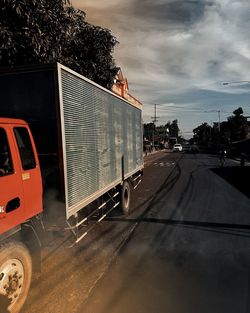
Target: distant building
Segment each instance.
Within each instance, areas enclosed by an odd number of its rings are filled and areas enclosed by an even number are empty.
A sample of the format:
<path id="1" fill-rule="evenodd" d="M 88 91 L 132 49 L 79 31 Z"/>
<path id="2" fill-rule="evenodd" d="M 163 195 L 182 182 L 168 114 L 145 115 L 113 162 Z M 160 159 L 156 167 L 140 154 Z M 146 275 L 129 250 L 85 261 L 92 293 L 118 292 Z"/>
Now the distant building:
<path id="1" fill-rule="evenodd" d="M 128 101 L 133 104 L 140 107 L 142 106 L 142 103 L 128 92 L 129 88 L 127 79 L 123 75 L 121 68 L 120 67 L 116 76 L 115 75 L 115 80 L 111 90 L 116 94 L 120 96 Z"/>

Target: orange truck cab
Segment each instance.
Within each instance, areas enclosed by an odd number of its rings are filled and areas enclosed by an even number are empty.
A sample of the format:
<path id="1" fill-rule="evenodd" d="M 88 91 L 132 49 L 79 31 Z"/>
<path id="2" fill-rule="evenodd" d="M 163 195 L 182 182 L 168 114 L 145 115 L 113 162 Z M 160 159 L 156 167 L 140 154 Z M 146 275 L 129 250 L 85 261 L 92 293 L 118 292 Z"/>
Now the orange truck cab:
<path id="1" fill-rule="evenodd" d="M 42 211 L 42 181 L 39 163 L 34 142 L 28 126 L 24 121 L 15 119 L 0 118 L 0 188 L 1 192 L 0 197 L 0 215 L 1 225 L 0 234 L 14 228 L 30 218 L 33 217 Z"/>
<path id="2" fill-rule="evenodd" d="M 18 312 L 25 300 L 30 285 L 32 268 L 31 256 L 26 246 L 17 241 L 9 240 L 5 237 L 13 237 L 13 233 L 18 231 L 25 222 L 38 215 L 43 210 L 42 197 L 42 182 L 40 168 L 35 145 L 27 123 L 18 119 L 0 118 L 0 217 L 0 237 L 5 239 L 4 244 L 0 245 L 0 308 L 7 312 Z M 1 299 L 5 296 L 7 300 L 1 304 Z M 4 307 L 4 303 L 8 303 L 7 307 Z"/>

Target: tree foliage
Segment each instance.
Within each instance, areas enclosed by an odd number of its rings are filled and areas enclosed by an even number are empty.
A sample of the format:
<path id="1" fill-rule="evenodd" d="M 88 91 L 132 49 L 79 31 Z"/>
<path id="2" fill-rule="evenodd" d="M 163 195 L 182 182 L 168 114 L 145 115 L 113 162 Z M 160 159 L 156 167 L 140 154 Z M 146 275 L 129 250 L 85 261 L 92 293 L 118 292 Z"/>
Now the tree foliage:
<path id="1" fill-rule="evenodd" d="M 174 137 L 178 138 L 179 136 L 180 129 L 179 128 L 178 124 L 178 120 L 176 119 L 171 122 L 172 121 L 168 121 L 164 126 L 166 130 L 166 132 L 168 135 L 168 137 Z"/>
<path id="2" fill-rule="evenodd" d="M 212 132 L 212 127 L 207 123 L 205 122 L 203 123 L 193 130 L 194 136 L 197 142 L 202 145 L 207 145 L 211 136 Z"/>
<path id="3" fill-rule="evenodd" d="M 244 113 L 242 107 L 241 107 L 237 108 L 237 109 L 233 111 L 233 114 L 238 117 Z"/>
<path id="4" fill-rule="evenodd" d="M 178 120 L 176 119 L 177 120 L 173 120 L 171 124 L 170 122 L 169 129 L 169 135 L 170 137 L 174 137 L 178 138 L 179 133 Z"/>
<path id="5" fill-rule="evenodd" d="M 153 140 L 153 133 L 155 133 L 156 129 L 156 127 L 154 123 L 153 122 L 149 123 L 143 124 L 144 133 L 144 137 L 148 139 L 149 140 Z"/>
<path id="6" fill-rule="evenodd" d="M 242 140 L 246 138 L 247 128 L 247 120 L 243 115 L 243 110 L 240 106 L 239 108 L 233 111 L 233 116 L 228 117 L 228 121 L 229 127 L 231 131 L 231 141 L 233 141 Z"/>
<path id="7" fill-rule="evenodd" d="M 200 144 L 206 146 L 211 143 L 215 145 L 218 144 L 223 144 L 227 145 L 230 143 L 239 141 L 247 139 L 248 128 L 248 124 L 247 119 L 244 115 L 243 109 L 240 107 L 233 111 L 233 115 L 228 117 L 227 120 L 220 123 L 214 123 L 213 127 L 212 127 L 206 123 L 203 123 L 197 127 L 193 131 L 194 135 L 194 139 Z"/>
<path id="8" fill-rule="evenodd" d="M 2 67 L 31 64 L 41 64 L 59 62 L 71 68 L 93 80 L 103 86 L 110 88 L 113 82 L 113 79 L 117 71 L 112 54 L 117 41 L 109 30 L 90 24 L 85 21 L 85 13 L 72 7 L 67 0 L 2 0 L 0 16 L 0 66 Z"/>

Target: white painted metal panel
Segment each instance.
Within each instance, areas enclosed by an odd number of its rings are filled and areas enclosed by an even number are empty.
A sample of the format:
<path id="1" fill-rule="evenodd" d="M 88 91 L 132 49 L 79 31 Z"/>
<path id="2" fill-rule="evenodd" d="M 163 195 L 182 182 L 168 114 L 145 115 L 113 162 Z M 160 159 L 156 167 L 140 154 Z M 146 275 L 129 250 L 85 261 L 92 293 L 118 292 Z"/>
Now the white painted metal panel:
<path id="1" fill-rule="evenodd" d="M 109 92 L 72 71 L 68 71 L 66 67 L 59 67 L 59 81 L 62 130 L 64 161 L 67 218 L 78 211 L 81 207 L 89 203 L 117 184 L 122 181 L 122 173 L 126 177 L 135 172 L 143 167 L 141 110 Z M 121 171 L 124 166 L 124 173 Z"/>

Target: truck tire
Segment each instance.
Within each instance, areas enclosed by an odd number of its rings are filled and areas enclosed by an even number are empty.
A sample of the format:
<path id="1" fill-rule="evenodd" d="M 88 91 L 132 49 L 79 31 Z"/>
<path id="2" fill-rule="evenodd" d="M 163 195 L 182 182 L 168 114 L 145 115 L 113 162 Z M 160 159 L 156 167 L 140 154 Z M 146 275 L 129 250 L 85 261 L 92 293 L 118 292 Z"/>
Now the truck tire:
<path id="1" fill-rule="evenodd" d="M 120 194 L 121 208 L 124 215 L 128 215 L 130 211 L 130 206 L 131 194 L 131 190 L 130 185 L 128 181 L 124 181 L 124 182 L 121 188 Z"/>
<path id="2" fill-rule="evenodd" d="M 1 294 L 0 303 L 0 307 L 4 309 L 4 312 L 18 313 L 23 305 L 26 299 L 30 287 L 32 272 L 32 263 L 30 254 L 26 246 L 21 243 L 17 242 L 10 242 L 0 246 L 0 296 Z"/>

